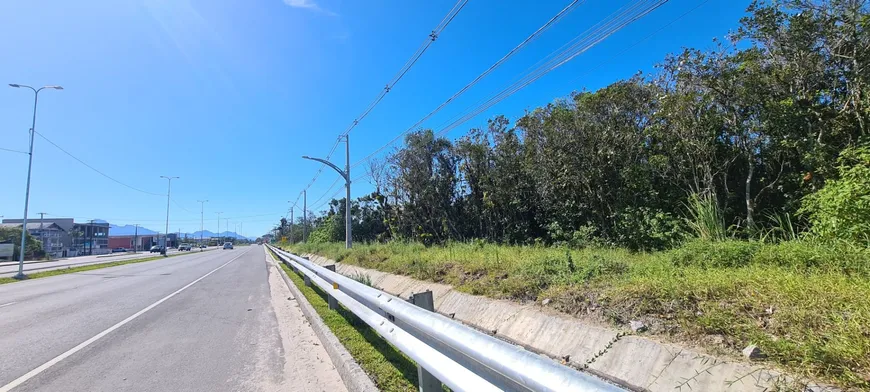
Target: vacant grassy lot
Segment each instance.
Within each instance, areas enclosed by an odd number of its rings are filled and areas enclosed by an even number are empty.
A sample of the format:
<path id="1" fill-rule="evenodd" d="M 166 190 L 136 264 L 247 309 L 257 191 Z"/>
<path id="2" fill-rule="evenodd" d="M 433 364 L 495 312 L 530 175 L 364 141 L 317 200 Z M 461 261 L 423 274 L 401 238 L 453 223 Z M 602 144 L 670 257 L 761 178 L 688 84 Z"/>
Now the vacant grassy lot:
<path id="1" fill-rule="evenodd" d="M 350 252 L 341 244 L 298 244 L 288 247 L 298 253 L 314 253 L 350 264 L 447 284 L 469 293 L 524 301 L 551 298 L 551 306 L 580 317 L 593 317 L 620 325 L 632 320 L 645 320 L 650 326 L 650 332 L 703 345 L 712 351 L 736 354 L 750 343 L 757 344 L 770 361 L 783 365 L 799 374 L 814 377 L 848 387 L 870 388 L 870 250 L 844 243 L 834 244 L 794 241 L 776 244 L 742 241 L 707 242 L 695 241 L 673 250 L 653 253 L 634 253 L 618 249 L 581 249 L 491 245 L 482 243 L 458 243 L 434 247 L 408 243 L 358 244 Z"/>

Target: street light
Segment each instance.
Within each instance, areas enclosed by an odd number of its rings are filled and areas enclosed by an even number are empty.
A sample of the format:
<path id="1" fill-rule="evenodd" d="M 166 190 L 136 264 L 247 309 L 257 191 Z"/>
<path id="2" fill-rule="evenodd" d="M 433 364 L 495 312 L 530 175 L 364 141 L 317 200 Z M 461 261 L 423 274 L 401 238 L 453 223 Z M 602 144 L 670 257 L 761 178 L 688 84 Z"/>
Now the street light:
<path id="1" fill-rule="evenodd" d="M 303 156 L 301 158 L 320 162 L 330 167 L 338 172 L 346 181 L 346 211 L 345 215 L 346 233 L 346 249 L 352 249 L 352 240 L 351 203 L 350 197 L 351 191 L 350 163 L 349 158 L 349 136 L 346 134 L 339 137 L 344 139 L 346 146 L 346 163 L 345 170 L 342 170 L 332 163 L 324 159 Z"/>
<path id="2" fill-rule="evenodd" d="M 29 203 L 29 192 L 31 176 L 33 152 L 38 95 L 40 91 L 47 88 L 50 89 L 63 90 L 61 86 L 52 85 L 46 86 L 36 89 L 30 86 L 17 84 L 9 84 L 10 87 L 19 88 L 30 88 L 34 93 L 34 103 L 33 114 L 30 138 L 28 170 L 26 186 L 26 191 L 24 213 L 22 224 L 21 245 L 19 252 L 19 266 L 18 273 L 13 277 L 16 279 L 24 279 L 27 277 L 23 272 L 23 267 L 25 248 L 26 229 L 27 219 L 27 214 Z"/>
<path id="3" fill-rule="evenodd" d="M 166 217 L 166 222 L 164 238 L 164 243 L 162 249 L 162 253 L 165 257 L 167 251 L 169 219 L 170 200 L 171 188 L 171 180 L 181 178 L 176 176 L 169 177 L 171 176 L 160 176 L 160 177 L 168 180 L 167 202 Z"/>
<path id="4" fill-rule="evenodd" d="M 221 237 L 219 228 L 220 226 L 220 215 L 224 212 L 216 212 L 216 213 L 218 216 L 217 223 L 218 227 L 216 235 L 217 235 L 217 244 L 220 245 Z"/>
<path id="5" fill-rule="evenodd" d="M 209 200 L 199 200 L 197 201 L 201 203 L 201 227 L 200 234 L 201 232 L 200 246 L 202 246 L 203 239 L 204 223 L 204 204 L 205 202 L 209 202 Z M 200 251 L 202 251 L 202 248 L 200 248 Z"/>

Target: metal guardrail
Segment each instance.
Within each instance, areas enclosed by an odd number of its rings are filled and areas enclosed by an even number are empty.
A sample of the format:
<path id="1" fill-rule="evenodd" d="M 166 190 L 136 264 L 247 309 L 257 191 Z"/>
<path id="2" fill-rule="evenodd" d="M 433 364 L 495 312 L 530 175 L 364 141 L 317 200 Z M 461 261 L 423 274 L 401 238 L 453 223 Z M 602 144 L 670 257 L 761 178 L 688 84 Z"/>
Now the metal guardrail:
<path id="1" fill-rule="evenodd" d="M 315 284 L 330 296 L 330 303 L 337 301 L 369 325 L 388 341 L 412 359 L 424 370 L 455 391 L 479 391 L 498 390 L 521 391 L 624 391 L 618 387 L 593 376 L 562 365 L 550 359 L 490 336 L 437 313 L 423 309 L 402 299 L 363 284 L 303 258 L 270 246 L 273 251 L 290 267 L 304 275 L 307 284 Z M 421 380 L 421 392 L 427 390 Z"/>

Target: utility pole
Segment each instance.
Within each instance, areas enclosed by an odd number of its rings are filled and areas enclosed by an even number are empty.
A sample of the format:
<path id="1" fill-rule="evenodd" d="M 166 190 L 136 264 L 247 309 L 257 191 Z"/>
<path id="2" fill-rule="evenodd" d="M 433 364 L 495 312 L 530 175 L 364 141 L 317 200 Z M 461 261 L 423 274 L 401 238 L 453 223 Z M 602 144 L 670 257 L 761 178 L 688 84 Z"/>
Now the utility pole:
<path id="1" fill-rule="evenodd" d="M 226 227 L 226 231 L 230 231 L 228 230 L 229 228 L 228 218 L 225 218 Z"/>
<path id="2" fill-rule="evenodd" d="M 294 213 L 295 207 L 291 207 L 290 216 L 291 217 L 290 224 L 290 243 L 293 244 L 294 235 L 293 231 L 294 219 Z"/>
<path id="3" fill-rule="evenodd" d="M 219 247 L 220 245 L 221 237 L 220 232 L 220 228 L 219 230 L 220 224 L 220 215 L 224 212 L 217 212 L 218 217 L 217 221 L 218 227 L 218 232 L 216 233 L 217 237 L 217 243 Z"/>
<path id="4" fill-rule="evenodd" d="M 138 250 L 138 224 L 136 224 L 135 227 L 134 237 L 133 246 L 133 250 L 135 254 Z"/>
<path id="5" fill-rule="evenodd" d="M 40 235 L 43 248 L 43 251 L 45 251 L 45 234 L 43 224 L 44 226 L 44 218 L 45 212 L 41 212 L 37 214 L 41 215 L 40 216 Z"/>
<path id="6" fill-rule="evenodd" d="M 89 227 L 90 231 L 90 235 L 88 245 L 88 255 L 92 255 L 94 232 L 93 226 L 94 222 L 94 220 L 93 219 L 89 221 L 88 229 Z"/>
<path id="7" fill-rule="evenodd" d="M 303 242 L 307 242 L 307 223 L 308 225 L 307 216 L 307 191 L 303 189 L 303 236 L 302 240 Z"/>
<path id="8" fill-rule="evenodd" d="M 168 180 L 167 202 L 166 217 L 165 233 L 164 242 L 162 250 L 162 253 L 165 257 L 167 250 L 168 235 L 169 221 L 170 200 L 171 188 L 171 180 L 180 178 L 176 176 L 175 177 L 169 176 L 160 176 L 160 177 Z"/>
<path id="9" fill-rule="evenodd" d="M 47 88 L 51 89 L 62 90 L 62 87 L 54 85 L 46 86 L 36 89 L 30 86 L 17 84 L 9 84 L 10 87 L 17 88 L 30 88 L 34 93 L 34 101 L 32 121 L 32 125 L 30 129 L 30 138 L 28 170 L 26 185 L 26 189 L 23 218 L 22 223 L 21 244 L 19 250 L 19 265 L 18 272 L 13 278 L 21 280 L 27 278 L 23 271 L 24 260 L 24 256 L 26 249 L 26 234 L 27 216 L 29 204 L 29 196 L 32 167 L 36 116 L 37 112 L 38 96 L 40 91 Z"/>
<path id="10" fill-rule="evenodd" d="M 197 201 L 201 203 L 201 227 L 200 234 L 201 232 L 200 240 L 200 244 L 201 246 L 203 241 L 204 223 L 204 203 L 209 201 L 207 200 L 199 200 Z M 202 248 L 200 248 L 200 251 L 202 251 Z"/>
<path id="11" fill-rule="evenodd" d="M 330 167 L 340 174 L 346 181 L 346 213 L 345 211 L 346 246 L 347 250 L 352 248 L 352 238 L 351 201 L 350 197 L 351 191 L 350 163 L 349 156 L 349 135 L 345 134 L 339 137 L 339 140 L 344 139 L 346 146 L 346 163 L 345 170 L 341 170 L 339 167 L 325 159 L 315 158 L 307 156 L 302 156 L 303 159 L 313 160 L 324 164 Z"/>
<path id="12" fill-rule="evenodd" d="M 346 132 L 344 136 L 346 147 L 346 164 L 345 168 L 346 184 L 346 212 L 345 216 L 346 230 L 346 249 L 352 249 L 352 230 L 351 207 L 351 175 L 350 168 L 349 145 L 349 136 Z"/>

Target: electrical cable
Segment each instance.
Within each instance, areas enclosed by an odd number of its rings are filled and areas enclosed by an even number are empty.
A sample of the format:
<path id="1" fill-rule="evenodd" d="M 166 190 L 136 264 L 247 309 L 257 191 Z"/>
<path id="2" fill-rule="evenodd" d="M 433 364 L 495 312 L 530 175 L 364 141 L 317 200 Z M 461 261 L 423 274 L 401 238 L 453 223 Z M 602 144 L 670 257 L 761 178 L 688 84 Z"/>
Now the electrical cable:
<path id="1" fill-rule="evenodd" d="M 439 112 L 450 103 L 476 84 L 533 41 L 537 38 L 544 32 L 557 23 L 565 16 L 586 1 L 574 0 L 565 7 L 558 13 L 501 58 L 442 103 L 432 111 L 391 140 L 376 150 L 360 160 L 354 163 L 351 167 L 355 167 L 377 154 L 415 129 L 424 122 Z"/>
<path id="2" fill-rule="evenodd" d="M 431 33 L 423 43 L 406 62 L 366 108 L 348 127 L 341 135 L 346 136 L 370 113 L 416 63 L 429 47 L 456 16 L 465 6 L 469 0 L 458 0 L 447 14 Z M 312 180 L 308 183 L 304 189 L 308 190 L 312 186 L 323 171 L 326 165 L 321 163 Z M 340 143 L 340 137 L 339 137 L 331 148 L 325 159 L 328 161 L 331 157 Z"/>
<path id="3" fill-rule="evenodd" d="M 80 163 L 90 169 L 106 178 L 123 186 L 141 193 L 156 196 L 165 196 L 165 195 L 157 193 L 148 192 L 129 185 L 114 178 L 106 174 L 78 158 L 67 151 L 52 141 L 42 134 L 38 132 L 35 133 L 61 151 L 67 155 Z"/>

